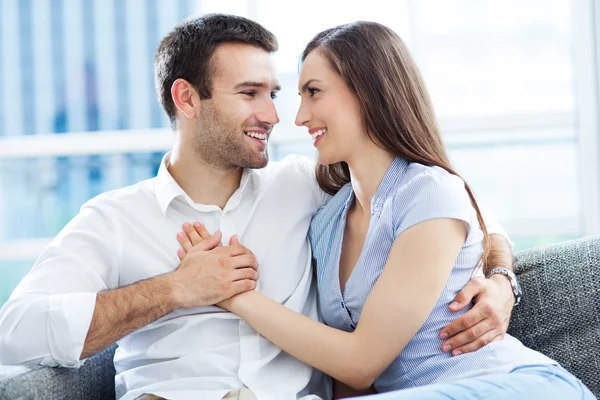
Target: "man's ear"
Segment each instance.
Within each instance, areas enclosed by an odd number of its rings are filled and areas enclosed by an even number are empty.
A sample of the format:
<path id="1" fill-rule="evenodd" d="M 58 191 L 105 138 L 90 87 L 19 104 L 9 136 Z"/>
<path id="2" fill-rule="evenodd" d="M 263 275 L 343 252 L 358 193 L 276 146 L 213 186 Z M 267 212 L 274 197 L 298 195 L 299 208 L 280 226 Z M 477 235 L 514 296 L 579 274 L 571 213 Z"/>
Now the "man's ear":
<path id="1" fill-rule="evenodd" d="M 197 107 L 199 101 L 199 97 L 196 92 L 196 91 L 189 82 L 184 79 L 180 78 L 173 82 L 171 89 L 172 98 L 175 105 L 187 118 L 192 119 L 196 117 L 197 113 L 196 107 Z"/>

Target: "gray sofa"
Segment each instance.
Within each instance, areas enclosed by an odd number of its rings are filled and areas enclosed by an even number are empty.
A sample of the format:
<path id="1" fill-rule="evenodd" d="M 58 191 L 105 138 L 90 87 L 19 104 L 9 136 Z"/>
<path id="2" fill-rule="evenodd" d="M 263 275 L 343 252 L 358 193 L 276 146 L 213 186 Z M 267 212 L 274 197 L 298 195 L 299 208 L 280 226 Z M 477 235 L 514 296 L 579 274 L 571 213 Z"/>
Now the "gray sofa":
<path id="1" fill-rule="evenodd" d="M 555 359 L 582 380 L 596 395 L 600 397 L 600 236 L 527 250 L 516 254 L 516 269 L 525 294 L 521 305 L 515 308 L 509 331 L 526 345 Z M 38 367 L 0 367 L 0 399 L 78 399 L 95 400 L 114 398 L 114 369 L 112 363 L 114 346 L 88 360 L 80 370 Z"/>

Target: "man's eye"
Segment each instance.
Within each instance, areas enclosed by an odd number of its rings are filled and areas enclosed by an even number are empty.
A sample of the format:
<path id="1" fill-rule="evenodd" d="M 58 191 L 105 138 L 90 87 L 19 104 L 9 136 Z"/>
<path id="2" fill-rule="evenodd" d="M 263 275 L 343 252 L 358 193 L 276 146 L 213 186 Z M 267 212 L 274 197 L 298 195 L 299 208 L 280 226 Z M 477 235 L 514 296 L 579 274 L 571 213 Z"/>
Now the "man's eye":
<path id="1" fill-rule="evenodd" d="M 271 98 L 274 99 L 276 99 L 278 97 L 278 93 L 274 92 L 271 93 Z"/>
<path id="2" fill-rule="evenodd" d="M 256 92 L 252 91 L 247 91 L 249 92 L 242 92 L 242 94 L 253 97 L 256 95 Z"/>

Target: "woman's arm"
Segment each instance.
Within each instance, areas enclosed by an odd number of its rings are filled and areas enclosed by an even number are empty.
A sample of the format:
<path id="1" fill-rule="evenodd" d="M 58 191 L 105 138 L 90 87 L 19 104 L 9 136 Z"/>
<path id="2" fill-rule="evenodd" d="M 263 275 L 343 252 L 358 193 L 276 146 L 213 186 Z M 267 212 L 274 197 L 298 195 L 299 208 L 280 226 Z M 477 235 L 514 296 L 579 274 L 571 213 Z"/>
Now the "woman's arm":
<path id="1" fill-rule="evenodd" d="M 356 330 L 350 333 L 332 328 L 296 313 L 256 291 L 245 293 L 219 304 L 243 318 L 260 333 L 279 347 L 300 360 L 359 390 L 369 388 L 375 380 L 392 362 L 421 327 L 435 305 L 444 287 L 467 235 L 467 223 L 452 219 L 435 219 L 417 224 L 400 234 L 395 241 L 385 267 L 365 304 Z"/>

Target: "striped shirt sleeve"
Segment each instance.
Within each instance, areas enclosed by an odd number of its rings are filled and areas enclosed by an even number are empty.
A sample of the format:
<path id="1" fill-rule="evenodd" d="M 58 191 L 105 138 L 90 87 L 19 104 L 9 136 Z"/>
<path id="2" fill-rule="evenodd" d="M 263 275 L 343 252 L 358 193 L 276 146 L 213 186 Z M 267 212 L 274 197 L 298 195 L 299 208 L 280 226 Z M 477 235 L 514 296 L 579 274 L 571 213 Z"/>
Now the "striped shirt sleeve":
<path id="1" fill-rule="evenodd" d="M 446 172 L 431 168 L 426 170 L 413 177 L 399 188 L 393 199 L 394 214 L 393 229 L 396 238 L 407 229 L 422 222 L 440 218 L 450 218 L 467 222 L 470 227 L 474 213 L 470 200 L 462 179 Z"/>

